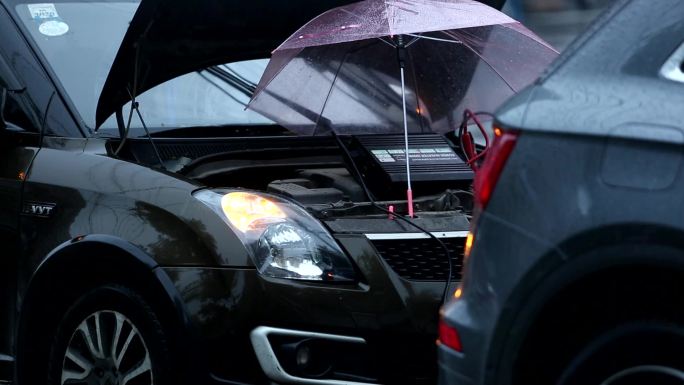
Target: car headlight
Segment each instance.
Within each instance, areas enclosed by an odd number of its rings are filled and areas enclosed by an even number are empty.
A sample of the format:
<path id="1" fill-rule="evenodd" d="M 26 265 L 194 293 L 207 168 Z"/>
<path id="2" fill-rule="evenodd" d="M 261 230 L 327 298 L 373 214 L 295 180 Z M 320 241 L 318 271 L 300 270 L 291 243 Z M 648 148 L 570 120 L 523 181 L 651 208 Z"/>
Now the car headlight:
<path id="1" fill-rule="evenodd" d="M 221 192 L 209 190 L 200 190 L 193 195 L 218 213 L 234 231 L 251 253 L 258 271 L 265 276 L 302 280 L 323 281 L 354 281 L 354 269 L 350 261 L 323 225 L 297 204 L 272 195 L 243 191 Z"/>

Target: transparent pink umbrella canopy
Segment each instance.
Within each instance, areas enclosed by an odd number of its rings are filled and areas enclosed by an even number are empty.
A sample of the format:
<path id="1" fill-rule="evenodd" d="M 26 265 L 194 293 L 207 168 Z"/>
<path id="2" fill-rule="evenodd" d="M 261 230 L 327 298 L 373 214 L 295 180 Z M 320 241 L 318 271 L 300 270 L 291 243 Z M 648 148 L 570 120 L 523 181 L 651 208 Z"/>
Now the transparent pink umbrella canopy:
<path id="1" fill-rule="evenodd" d="M 326 12 L 308 23 L 276 49 L 248 107 L 264 115 L 296 133 L 306 135 L 326 134 L 333 130 L 340 134 L 403 133 L 402 94 L 396 44 L 400 35 L 407 47 L 406 80 L 406 95 L 409 108 L 408 122 L 409 132 L 446 132 L 457 127 L 466 108 L 476 111 L 493 111 L 507 99 L 534 81 L 557 56 L 557 51 L 519 23 L 493 8 L 472 0 L 366 0 Z"/>

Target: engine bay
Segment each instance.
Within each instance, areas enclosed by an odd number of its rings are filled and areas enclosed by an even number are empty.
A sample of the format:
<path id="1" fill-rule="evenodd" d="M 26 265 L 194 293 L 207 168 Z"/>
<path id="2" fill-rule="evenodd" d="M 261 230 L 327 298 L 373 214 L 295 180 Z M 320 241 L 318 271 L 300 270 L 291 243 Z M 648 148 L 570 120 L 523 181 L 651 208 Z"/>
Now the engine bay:
<path id="1" fill-rule="evenodd" d="M 377 205 L 390 209 L 399 215 L 407 214 L 406 184 L 401 171 L 405 171 L 405 155 L 397 149 L 397 138 L 379 135 L 374 138 L 365 137 L 362 141 L 352 137 L 341 138 L 349 150 L 341 149 L 332 137 L 294 137 L 290 136 L 206 139 L 154 139 L 166 169 L 211 187 L 249 189 L 277 195 L 296 201 L 321 220 L 345 218 L 387 218 L 387 214 L 378 210 Z M 472 172 L 459 154 L 458 149 L 448 137 L 440 135 L 412 137 L 411 157 L 415 213 L 423 222 L 429 218 L 461 216 L 464 220 L 471 217 L 473 204 L 471 190 Z M 149 141 L 142 139 L 130 139 L 122 155 L 142 164 L 154 165 L 155 161 Z M 364 180 L 356 177 L 355 166 Z M 364 183 L 373 197 L 369 199 Z M 363 146 L 363 141 L 372 145 Z"/>

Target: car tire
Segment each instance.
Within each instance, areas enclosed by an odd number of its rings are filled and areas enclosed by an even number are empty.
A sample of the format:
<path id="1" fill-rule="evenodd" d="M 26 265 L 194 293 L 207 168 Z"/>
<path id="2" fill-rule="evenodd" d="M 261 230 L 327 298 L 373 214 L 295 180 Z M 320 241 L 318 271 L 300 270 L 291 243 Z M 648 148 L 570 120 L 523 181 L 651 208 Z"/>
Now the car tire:
<path id="1" fill-rule="evenodd" d="M 623 324 L 595 338 L 578 354 L 570 362 L 561 375 L 557 385 L 583 385 L 590 384 L 613 385 L 652 384 L 668 385 L 684 383 L 684 326 L 660 321 L 644 321 Z"/>
<path id="2" fill-rule="evenodd" d="M 76 384 L 143 385 L 171 384 L 169 350 L 163 326 L 148 303 L 138 294 L 129 288 L 118 286 L 103 286 L 90 291 L 81 297 L 68 309 L 58 327 L 50 353 L 48 369 L 48 384 L 54 385 Z"/>

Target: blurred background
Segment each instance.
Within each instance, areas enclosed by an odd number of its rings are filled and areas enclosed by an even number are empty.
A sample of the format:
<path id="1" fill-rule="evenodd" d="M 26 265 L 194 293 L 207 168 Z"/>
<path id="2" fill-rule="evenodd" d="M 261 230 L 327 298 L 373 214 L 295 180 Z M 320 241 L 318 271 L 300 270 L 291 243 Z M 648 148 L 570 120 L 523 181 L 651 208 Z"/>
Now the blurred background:
<path id="1" fill-rule="evenodd" d="M 611 4 L 615 0 L 508 0 L 504 8 L 505 12 L 516 19 L 522 22 L 529 28 L 546 40 L 557 49 L 561 51 L 579 34 L 584 31 L 593 20 L 603 9 Z"/>

